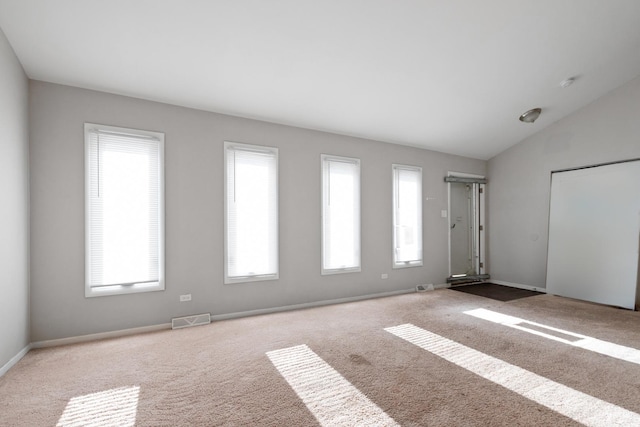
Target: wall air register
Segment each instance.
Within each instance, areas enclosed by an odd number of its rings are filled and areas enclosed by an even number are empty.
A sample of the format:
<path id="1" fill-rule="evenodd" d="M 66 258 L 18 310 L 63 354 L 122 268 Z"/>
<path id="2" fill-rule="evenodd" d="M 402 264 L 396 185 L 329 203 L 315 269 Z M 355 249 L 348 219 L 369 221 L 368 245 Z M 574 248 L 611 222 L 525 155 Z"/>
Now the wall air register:
<path id="1" fill-rule="evenodd" d="M 209 313 L 203 313 L 205 314 L 200 314 L 181 317 L 173 318 L 171 324 L 173 329 L 178 329 L 195 326 L 210 324 L 211 322 L 211 318 Z"/>

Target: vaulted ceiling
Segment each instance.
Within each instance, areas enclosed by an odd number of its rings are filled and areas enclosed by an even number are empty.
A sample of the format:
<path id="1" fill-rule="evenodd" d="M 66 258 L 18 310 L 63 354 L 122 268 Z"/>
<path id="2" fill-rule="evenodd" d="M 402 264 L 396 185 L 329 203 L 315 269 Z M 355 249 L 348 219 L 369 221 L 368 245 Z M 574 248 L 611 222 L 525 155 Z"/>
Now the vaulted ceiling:
<path id="1" fill-rule="evenodd" d="M 30 78 L 290 125 L 430 149 L 482 159 L 488 159 L 640 74 L 640 0 L 549 0 L 527 1 L 499 0 L 119 0 L 0 0 L 0 25 Z M 535 107 L 543 108 L 542 117 L 532 125 L 517 121 L 521 113 Z M 568 77 L 575 77 L 575 84 L 563 89 L 559 84 Z"/>

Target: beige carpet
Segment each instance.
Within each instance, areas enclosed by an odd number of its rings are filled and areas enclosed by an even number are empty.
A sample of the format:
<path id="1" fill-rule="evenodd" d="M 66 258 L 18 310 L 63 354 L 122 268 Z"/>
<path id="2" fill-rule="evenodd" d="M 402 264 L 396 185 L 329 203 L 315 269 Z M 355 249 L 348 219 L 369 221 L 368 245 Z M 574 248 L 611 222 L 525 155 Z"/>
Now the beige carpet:
<path id="1" fill-rule="evenodd" d="M 210 325 L 31 351 L 0 380 L 0 426 L 106 425 L 186 426 L 256 425 L 271 426 L 364 425 L 443 426 L 558 426 L 581 425 L 576 420 L 591 419 L 593 425 L 614 425 L 618 411 L 636 421 L 640 412 L 640 359 L 634 361 L 640 347 L 640 313 L 544 295 L 504 303 L 447 289 L 219 322 Z M 515 327 L 463 313 L 478 309 L 516 317 L 538 325 L 515 322 Z M 409 324 L 419 334 L 430 334 L 432 341 L 415 344 L 401 337 L 396 326 Z M 592 344 L 604 346 L 604 353 L 577 347 L 588 340 L 565 332 L 594 338 Z M 574 392 L 556 408 L 544 403 L 557 398 L 553 390 Z M 490 365 L 518 372 L 511 376 L 488 372 Z M 526 397 L 506 387 L 515 381 L 520 389 L 537 391 Z M 492 361 L 474 362 L 485 355 Z M 616 355 L 606 355 L 611 344 Z M 556 327 L 566 332 L 552 331 L 546 327 Z M 293 365 L 275 367 L 290 360 Z M 440 346 L 428 351 L 428 345 Z"/>

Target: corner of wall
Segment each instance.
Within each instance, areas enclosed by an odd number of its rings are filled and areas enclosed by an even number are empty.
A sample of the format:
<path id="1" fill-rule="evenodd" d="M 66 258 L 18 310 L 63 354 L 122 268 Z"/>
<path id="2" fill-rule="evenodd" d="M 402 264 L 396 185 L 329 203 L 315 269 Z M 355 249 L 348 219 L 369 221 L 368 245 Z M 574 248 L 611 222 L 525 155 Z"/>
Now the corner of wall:
<path id="1" fill-rule="evenodd" d="M 0 211 L 0 233 L 3 237 L 3 243 L 0 247 L 0 312 L 0 371 L 7 369 L 28 351 L 30 340 L 30 272 L 30 253 L 29 154 L 28 89 L 28 78 L 3 32 L 0 30 L 0 108 L 0 115 L 6 125 L 2 127 L 0 138 L 0 150 L 3 154 L 0 158 L 0 181 L 11 184 L 3 186 L 0 195 L 3 205 L 9 207 Z"/>

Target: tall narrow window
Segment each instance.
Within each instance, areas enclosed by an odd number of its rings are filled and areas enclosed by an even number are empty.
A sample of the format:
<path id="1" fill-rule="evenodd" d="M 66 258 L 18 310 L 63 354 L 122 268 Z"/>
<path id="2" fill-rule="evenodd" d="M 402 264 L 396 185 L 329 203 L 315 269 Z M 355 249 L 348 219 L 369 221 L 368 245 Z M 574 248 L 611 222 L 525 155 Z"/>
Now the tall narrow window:
<path id="1" fill-rule="evenodd" d="M 278 152 L 277 148 L 266 147 L 226 142 L 225 147 L 226 170 L 225 251 L 225 284 L 261 280 L 272 280 L 278 278 L 278 207 L 277 174 Z"/>
<path id="2" fill-rule="evenodd" d="M 85 128 L 85 144 L 86 246 L 86 277 L 85 296 L 90 297 L 103 295 L 160 290 L 164 289 L 164 186 L 163 166 L 164 134 L 151 132 L 97 125 L 86 123 Z"/>
<path id="3" fill-rule="evenodd" d="M 422 169 L 418 167 L 399 165 L 393 165 L 393 240 L 394 244 L 393 259 L 393 267 L 398 268 L 422 265 Z"/>
<path id="4" fill-rule="evenodd" d="M 360 159 L 322 155 L 322 251 L 322 274 L 360 271 Z"/>

